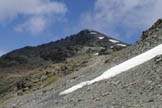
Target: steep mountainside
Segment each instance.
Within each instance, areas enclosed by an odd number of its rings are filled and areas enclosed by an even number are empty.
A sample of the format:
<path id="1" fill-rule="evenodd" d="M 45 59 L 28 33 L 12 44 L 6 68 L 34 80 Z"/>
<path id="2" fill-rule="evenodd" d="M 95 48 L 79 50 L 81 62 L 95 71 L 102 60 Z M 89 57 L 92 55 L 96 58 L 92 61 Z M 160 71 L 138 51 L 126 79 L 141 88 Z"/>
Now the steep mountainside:
<path id="1" fill-rule="evenodd" d="M 82 54 L 89 53 L 91 54 L 92 52 L 95 53 L 107 51 L 107 53 L 111 53 L 114 50 L 119 50 L 127 46 L 127 44 L 120 41 L 107 36 L 98 32 L 89 30 L 84 30 L 76 34 L 72 35 L 63 39 L 45 44 L 35 47 L 30 47 L 30 46 L 20 49 L 13 51 L 5 55 L 0 58 L 0 67 L 2 68 L 9 67 L 13 67 L 18 66 L 18 67 L 22 66 L 26 66 L 31 68 L 38 67 L 45 64 L 50 62 L 55 63 L 61 62 L 68 58 Z"/>
<path id="2" fill-rule="evenodd" d="M 123 62 L 144 52 L 149 50 L 162 43 L 162 20 L 160 19 L 149 29 L 142 34 L 141 40 L 134 45 L 128 47 L 120 51 L 114 52 L 108 55 L 103 55 L 97 56 L 91 59 L 87 64 L 87 65 L 64 77 L 60 79 L 51 85 L 51 88 L 41 89 L 41 91 L 37 91 L 31 94 L 25 95 L 20 97 L 16 97 L 5 102 L 3 108 L 14 108 L 12 107 L 24 108 L 74 108 L 72 107 L 79 108 L 86 108 L 84 107 L 93 108 L 95 107 L 100 108 L 131 108 L 161 108 L 162 104 L 162 56 L 160 55 L 156 57 L 151 60 L 146 62 L 139 66 L 135 67 L 112 78 L 102 81 L 101 81 L 89 86 L 86 86 L 76 91 L 69 94 L 60 96 L 59 93 L 81 82 L 85 81 L 90 80 L 102 74 L 106 70 L 119 64 Z"/>
<path id="3" fill-rule="evenodd" d="M 129 45 L 125 43 L 113 38 L 107 36 L 103 34 L 96 31 L 90 30 L 84 30 L 76 34 L 72 35 L 63 39 L 38 46 L 34 47 L 23 47 L 25 48 L 15 50 L 7 54 L 2 56 L 0 59 L 0 102 L 2 101 L 1 100 L 12 97 L 14 93 L 14 95 L 20 95 L 27 94 L 40 89 L 48 86 L 52 83 L 65 76 L 81 69 L 84 67 L 88 66 L 90 61 L 94 58 L 99 55 L 108 55 L 116 51 L 118 51 L 128 46 Z"/>

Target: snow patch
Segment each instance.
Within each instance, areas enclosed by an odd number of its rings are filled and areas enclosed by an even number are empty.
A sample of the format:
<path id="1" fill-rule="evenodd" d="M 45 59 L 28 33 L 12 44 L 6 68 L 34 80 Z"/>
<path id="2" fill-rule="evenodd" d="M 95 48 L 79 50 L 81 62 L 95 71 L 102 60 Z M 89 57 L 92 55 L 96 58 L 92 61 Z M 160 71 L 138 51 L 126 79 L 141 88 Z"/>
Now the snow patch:
<path id="1" fill-rule="evenodd" d="M 105 38 L 103 37 L 98 37 L 98 39 L 102 40 L 103 39 Z"/>
<path id="2" fill-rule="evenodd" d="M 126 47 L 128 45 L 122 44 L 118 44 L 116 45 Z"/>
<path id="3" fill-rule="evenodd" d="M 109 39 L 110 42 L 114 43 L 118 43 L 119 41 L 113 39 Z"/>
<path id="4" fill-rule="evenodd" d="M 111 49 L 115 47 L 114 46 L 110 46 Z"/>
<path id="5" fill-rule="evenodd" d="M 140 65 L 152 59 L 157 56 L 162 55 L 162 44 L 159 45 L 152 49 L 141 54 L 126 61 L 120 64 L 109 69 L 99 76 L 89 81 L 86 81 L 78 84 L 60 93 L 60 95 L 65 95 L 73 92 L 85 86 L 90 85 L 97 82 L 107 79 L 111 78 L 121 73 L 129 70 L 130 69 Z"/>
<path id="6" fill-rule="evenodd" d="M 93 54 L 96 56 L 97 56 L 100 54 L 98 53 Z"/>
<path id="7" fill-rule="evenodd" d="M 98 34 L 96 32 L 92 31 L 91 30 L 90 34 L 94 35 Z"/>

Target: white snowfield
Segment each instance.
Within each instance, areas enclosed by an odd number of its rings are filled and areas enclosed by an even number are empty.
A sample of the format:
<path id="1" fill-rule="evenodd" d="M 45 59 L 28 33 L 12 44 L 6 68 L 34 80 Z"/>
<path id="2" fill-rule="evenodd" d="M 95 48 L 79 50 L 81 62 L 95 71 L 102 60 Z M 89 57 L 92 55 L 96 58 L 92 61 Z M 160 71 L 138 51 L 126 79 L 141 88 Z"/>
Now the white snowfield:
<path id="1" fill-rule="evenodd" d="M 152 49 L 141 54 L 126 61 L 120 64 L 109 69 L 99 76 L 94 79 L 90 80 L 91 81 L 86 81 L 76 85 L 60 93 L 60 95 L 65 95 L 73 92 L 85 86 L 93 84 L 93 83 L 101 81 L 107 79 L 111 78 L 123 72 L 128 71 L 128 70 L 140 65 L 152 59 L 157 56 L 162 55 L 162 44 L 159 45 Z"/>

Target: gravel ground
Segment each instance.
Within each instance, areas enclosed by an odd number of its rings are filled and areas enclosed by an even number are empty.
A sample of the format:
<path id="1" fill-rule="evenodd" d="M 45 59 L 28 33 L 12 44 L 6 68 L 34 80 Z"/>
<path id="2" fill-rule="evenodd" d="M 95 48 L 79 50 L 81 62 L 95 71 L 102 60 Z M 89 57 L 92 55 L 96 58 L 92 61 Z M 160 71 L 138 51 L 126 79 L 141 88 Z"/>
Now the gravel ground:
<path id="1" fill-rule="evenodd" d="M 84 87 L 70 94 L 63 96 L 57 95 L 62 91 L 80 82 L 87 80 L 92 79 L 101 74 L 107 69 L 115 65 L 120 63 L 119 59 L 114 59 L 115 63 L 113 62 L 104 64 L 104 62 L 112 58 L 110 56 L 104 57 L 106 56 L 102 56 L 96 58 L 86 67 L 72 74 L 67 76 L 63 79 L 61 79 L 54 84 L 52 89 L 38 91 L 30 95 L 15 98 L 8 100 L 7 104 L 1 108 L 75 108 L 113 108 L 161 108 L 162 106 L 162 66 L 161 68 L 162 62 L 162 57 L 160 56 L 155 58 L 148 62 L 130 70 L 121 74 L 120 74 L 113 78 L 93 84 L 94 85 Z"/>

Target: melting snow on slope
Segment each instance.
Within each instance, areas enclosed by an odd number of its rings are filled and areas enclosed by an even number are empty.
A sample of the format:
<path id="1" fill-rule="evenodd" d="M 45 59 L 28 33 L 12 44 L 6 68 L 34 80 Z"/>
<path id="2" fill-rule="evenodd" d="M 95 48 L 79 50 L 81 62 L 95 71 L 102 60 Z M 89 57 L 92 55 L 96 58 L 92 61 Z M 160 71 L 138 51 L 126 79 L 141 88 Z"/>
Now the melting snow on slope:
<path id="1" fill-rule="evenodd" d="M 133 68 L 150 60 L 159 55 L 162 55 L 162 44 L 161 44 L 150 50 L 137 56 L 130 59 L 120 64 L 109 69 L 99 76 L 94 79 L 90 80 L 91 81 L 86 81 L 76 85 L 60 93 L 60 95 L 65 95 L 73 92 L 85 86 L 90 85 L 96 82 L 97 82 L 107 79 L 111 78 L 123 72 L 127 71 L 132 68 Z"/>
<path id="2" fill-rule="evenodd" d="M 109 39 L 110 42 L 114 43 L 118 43 L 119 41 L 113 39 Z"/>

